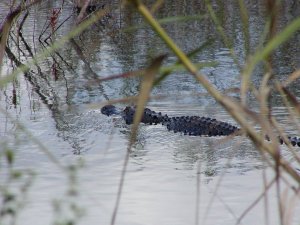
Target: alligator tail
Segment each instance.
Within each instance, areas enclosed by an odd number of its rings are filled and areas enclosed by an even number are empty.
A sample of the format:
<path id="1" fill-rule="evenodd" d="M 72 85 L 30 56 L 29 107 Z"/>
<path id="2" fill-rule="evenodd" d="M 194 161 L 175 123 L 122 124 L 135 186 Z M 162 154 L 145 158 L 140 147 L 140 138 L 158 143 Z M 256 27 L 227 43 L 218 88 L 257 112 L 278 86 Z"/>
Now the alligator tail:
<path id="1" fill-rule="evenodd" d="M 292 146 L 296 146 L 300 147 L 300 138 L 296 136 L 289 136 L 287 137 L 289 141 L 289 142 Z M 285 143 L 286 144 L 283 138 L 279 136 L 278 137 L 278 141 L 281 145 Z M 266 138 L 266 140 L 270 141 L 270 139 L 267 135 Z"/>

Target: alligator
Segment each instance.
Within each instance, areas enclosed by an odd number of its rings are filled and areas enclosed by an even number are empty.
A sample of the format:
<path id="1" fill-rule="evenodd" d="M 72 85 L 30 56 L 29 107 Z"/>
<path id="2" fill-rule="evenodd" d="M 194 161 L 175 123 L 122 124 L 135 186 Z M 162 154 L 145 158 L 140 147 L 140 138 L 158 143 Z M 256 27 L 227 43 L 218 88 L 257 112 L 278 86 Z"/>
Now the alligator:
<path id="1" fill-rule="evenodd" d="M 196 116 L 180 116 L 172 117 L 165 114 L 164 115 L 160 112 L 156 112 L 148 108 L 145 108 L 141 121 L 141 123 L 152 125 L 153 124 L 155 125 L 160 124 L 166 127 L 170 131 L 177 133 L 183 133 L 184 135 L 197 136 L 222 136 L 237 135 L 240 133 L 241 129 L 238 127 L 225 122 L 220 121 L 213 118 Z M 128 106 L 123 109 L 117 107 L 113 105 L 106 105 L 101 108 L 101 113 L 107 116 L 120 115 L 125 121 L 129 125 L 133 123 L 134 116 L 136 108 L 133 106 Z M 291 145 L 300 147 L 300 137 L 287 137 Z M 280 144 L 284 143 L 283 137 L 277 137 Z M 270 139 L 266 134 L 265 139 L 270 141 Z"/>

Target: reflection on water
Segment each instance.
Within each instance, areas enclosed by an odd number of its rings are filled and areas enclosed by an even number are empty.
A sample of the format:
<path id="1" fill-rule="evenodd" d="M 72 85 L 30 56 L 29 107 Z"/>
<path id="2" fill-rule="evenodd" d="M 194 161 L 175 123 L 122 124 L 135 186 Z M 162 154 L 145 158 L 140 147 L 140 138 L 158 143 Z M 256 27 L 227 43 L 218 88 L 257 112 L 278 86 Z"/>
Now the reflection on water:
<path id="1" fill-rule="evenodd" d="M 129 8 L 121 9 L 116 1 L 108 1 L 111 17 L 101 23 L 96 24 L 31 70 L 26 77 L 21 77 L 1 91 L 0 99 L 1 109 L 20 122 L 62 162 L 68 164 L 83 158 L 85 165 L 79 172 L 80 206 L 87 211 L 81 224 L 109 224 L 114 206 L 123 163 L 130 134 L 130 128 L 117 118 L 108 118 L 102 115 L 99 109 L 90 109 L 85 105 L 135 95 L 139 89 L 139 78 L 118 79 L 101 83 L 95 81 L 95 77 L 105 77 L 143 68 L 148 65 L 151 59 L 162 53 L 168 52 L 167 66 L 177 60 L 166 48 L 160 39 L 148 28 L 137 14 L 131 14 Z M 169 132 L 162 126 L 148 126 L 142 125 L 135 144 L 131 152 L 117 222 L 119 224 L 194 224 L 198 217 L 200 224 L 233 224 L 246 209 L 257 198 L 264 188 L 263 177 L 266 172 L 269 181 L 273 174 L 263 160 L 255 147 L 246 137 L 222 138 L 191 137 Z M 198 19 L 164 24 L 164 27 L 180 47 L 189 52 L 205 43 L 209 39 L 214 41 L 192 58 L 196 62 L 217 62 L 217 66 L 200 69 L 219 90 L 240 87 L 239 69 L 228 50 L 224 45 L 207 14 L 205 5 L 200 1 L 167 1 L 155 14 L 159 18 L 181 15 L 201 15 Z M 20 215 L 21 224 L 45 224 L 53 222 L 52 201 L 63 197 L 68 186 L 65 176 L 10 118 L 2 113 L 0 125 L 1 143 L 7 143 L 16 153 L 16 168 L 29 168 L 38 173 L 29 195 L 28 203 Z M 151 94 L 169 96 L 149 103 L 150 108 L 172 115 L 203 115 L 234 123 L 227 113 L 211 98 L 206 95 L 198 95 L 206 91 L 186 72 L 175 72 L 155 88 Z M 250 43 L 246 43 L 243 33 L 236 2 L 219 3 L 214 6 L 224 28 L 234 47 L 240 65 L 244 63 L 246 53 L 254 48 L 259 43 L 260 33 L 264 28 L 264 5 L 258 2 L 246 1 L 250 16 Z M 19 60 L 31 59 L 25 48 L 26 42 L 34 54 L 48 45 L 45 41 L 52 32 L 47 28 L 49 11 L 62 5 L 60 1 L 45 1 L 31 12 L 22 29 L 24 40 L 20 40 L 21 49 L 25 52 Z M 273 69 L 279 80 L 283 80 L 299 66 L 299 39 L 297 34 L 290 42 L 275 52 Z M 272 95 L 273 112 L 287 132 L 297 135 L 297 130 L 290 122 L 279 96 Z M 56 39 L 65 34 L 74 24 L 76 17 L 70 4 L 66 2 L 57 23 L 66 21 L 57 33 Z M 279 224 L 276 191 L 273 186 L 268 196 L 269 224 Z M 257 224 L 257 221 L 265 222 L 263 200 L 242 220 L 243 224 Z M 298 1 L 285 1 L 284 17 L 280 17 L 278 23 L 283 26 L 297 15 L 299 7 Z M 259 84 L 263 69 L 258 67 L 253 77 L 254 84 Z M 12 70 L 10 62 L 7 58 L 1 74 L 7 74 Z M 4 18 L 6 5 L 0 4 L 0 18 Z M 142 28 L 124 32 L 129 27 L 141 24 Z M 292 88 L 293 93 L 299 93 L 297 80 Z M 292 158 L 289 152 L 283 146 L 283 155 L 288 158 Z M 250 101 L 250 106 L 255 110 L 258 106 L 256 101 Z M 32 35 L 44 32 L 40 39 Z M 300 217 L 293 217 L 295 224 L 299 223 Z M 17 50 L 11 42 L 12 50 Z"/>

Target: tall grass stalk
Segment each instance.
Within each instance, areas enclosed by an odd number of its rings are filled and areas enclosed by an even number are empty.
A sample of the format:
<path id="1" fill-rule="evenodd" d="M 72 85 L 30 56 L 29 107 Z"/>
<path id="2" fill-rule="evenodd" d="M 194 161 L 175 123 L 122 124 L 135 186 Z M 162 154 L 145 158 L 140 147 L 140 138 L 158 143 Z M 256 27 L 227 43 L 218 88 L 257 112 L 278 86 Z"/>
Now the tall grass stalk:
<path id="1" fill-rule="evenodd" d="M 111 225 L 114 225 L 116 222 L 117 215 L 121 198 L 124 183 L 125 179 L 125 174 L 126 174 L 129 157 L 132 147 L 135 142 L 138 129 L 138 127 L 142 118 L 145 106 L 146 106 L 148 100 L 154 83 L 155 77 L 158 72 L 163 60 L 166 56 L 161 56 L 154 60 L 150 66 L 145 72 L 142 83 L 141 84 L 140 91 L 139 95 L 137 99 L 137 106 L 132 127 L 131 130 L 130 140 L 127 149 L 126 155 L 124 160 L 122 172 L 118 189 L 117 197 L 114 209 L 111 220 Z"/>
<path id="2" fill-rule="evenodd" d="M 228 48 L 231 55 L 235 63 L 238 67 L 240 70 L 241 66 L 235 53 L 232 42 L 230 41 L 225 32 L 211 4 L 211 0 L 205 0 L 206 6 L 208 10 L 210 16 L 216 27 L 216 28 L 220 35 L 226 47 Z"/>
<path id="3" fill-rule="evenodd" d="M 274 129 L 284 139 L 293 155 L 296 162 L 300 165 L 300 158 L 293 149 L 284 131 L 272 116 L 268 103 L 270 94 L 273 89 L 268 85 L 273 74 L 271 69 L 267 70 L 258 89 L 250 82 L 254 70 L 258 64 L 267 62 L 272 53 L 280 46 L 289 40 L 300 28 L 300 18 L 295 19 L 276 35 L 273 31 L 271 36 L 267 36 L 273 26 L 277 15 L 267 19 L 264 31 L 257 49 L 251 56 L 250 51 L 249 17 L 244 0 L 238 0 L 240 15 L 243 26 L 243 33 L 245 41 L 245 48 L 248 59 L 244 68 L 240 65 L 231 42 L 222 26 L 216 13 L 213 8 L 210 0 L 205 0 L 208 13 L 204 15 L 195 15 L 157 19 L 152 14 L 163 5 L 164 0 L 158 0 L 150 10 L 139 0 L 126 0 L 131 3 L 168 47 L 177 57 L 179 61 L 168 67 L 161 67 L 165 55 L 157 57 L 148 68 L 102 79 L 95 77 L 94 81 L 101 82 L 113 79 L 135 76 L 142 76 L 139 95 L 117 100 L 112 100 L 105 103 L 128 102 L 136 102 L 137 106 L 128 146 L 126 152 L 121 173 L 115 205 L 110 223 L 114 225 L 117 217 L 125 180 L 130 154 L 137 135 L 139 126 L 145 106 L 150 98 L 159 99 L 166 96 L 150 96 L 153 86 L 157 85 L 175 70 L 187 69 L 199 84 L 203 86 L 212 97 L 225 108 L 228 112 L 240 125 L 243 133 L 251 139 L 260 152 L 266 165 L 271 165 L 276 174 L 269 183 L 264 179 L 265 186 L 263 191 L 251 205 L 238 217 L 227 204 L 223 202 L 227 211 L 237 220 L 236 224 L 240 224 L 242 220 L 258 203 L 265 196 L 265 210 L 267 215 L 268 208 L 267 193 L 273 185 L 277 185 L 278 204 L 281 224 L 284 224 L 284 205 L 281 197 L 282 189 L 280 185 L 281 180 L 288 184 L 282 173 L 282 169 L 300 185 L 300 175 L 287 160 L 281 157 L 280 148 L 278 142 L 265 143 L 264 138 L 265 134 L 269 135 L 273 141 L 277 139 Z M 184 22 L 192 20 L 201 20 L 207 16 L 211 18 L 225 46 L 229 49 L 231 56 L 241 71 L 241 101 L 236 100 L 217 90 L 207 78 L 198 70 L 203 66 L 215 66 L 217 62 L 208 62 L 196 64 L 191 61 L 191 57 L 213 42 L 209 40 L 197 49 L 187 54 L 180 49 L 162 27 L 162 24 L 173 22 Z M 77 20 L 78 24 L 67 34 L 44 49 L 29 60 L 23 62 L 10 74 L 0 77 L 0 89 L 10 84 L 22 73 L 26 73 L 32 66 L 40 63 L 53 53 L 60 49 L 71 39 L 79 35 L 106 14 L 106 10 L 99 10 L 88 19 L 82 21 L 85 10 L 90 1 L 86 1 Z M 74 213 L 74 220 L 66 221 L 56 221 L 57 223 L 74 224 L 82 215 L 80 210 L 72 201 L 78 190 L 74 188 L 77 184 L 76 173 L 78 168 L 64 166 L 41 141 L 36 138 L 22 123 L 16 121 L 8 114 L 4 110 L 0 109 L 3 114 L 7 115 L 10 119 L 47 157 L 52 162 L 67 175 L 71 187 L 68 191 L 70 200 L 69 206 Z M 276 83 L 276 89 L 282 97 L 285 106 L 289 109 L 290 116 L 297 125 L 297 118 L 300 114 L 300 106 L 296 98 L 287 90 L 287 86 L 300 77 L 300 70 L 296 70 L 284 83 Z M 0 72 L 9 37 L 14 20 L 18 17 L 19 13 L 39 1 L 32 1 L 24 8 L 20 8 L 12 18 L 8 18 L 1 30 L 0 55 Z M 248 92 L 253 92 L 260 105 L 260 113 L 255 113 L 246 106 L 246 96 Z M 224 177 L 225 170 L 218 181 L 205 215 L 207 216 L 213 202 L 214 198 L 219 198 L 217 191 Z M 197 169 L 197 199 L 196 212 L 199 213 L 200 189 L 200 163 Z M 9 151 L 5 151 L 8 164 L 13 165 L 14 155 Z M 135 26 L 122 30 L 122 32 L 131 32 L 146 26 L 142 24 L 141 26 Z M 253 126 L 253 122 L 260 125 L 262 130 L 259 134 Z M 199 215 L 196 214 L 195 220 L 199 223 Z M 59 212 L 61 202 L 56 205 Z M 266 223 L 270 220 L 266 214 Z M 290 106 L 296 108 L 291 111 Z M 95 106 L 99 109 L 99 103 Z M 161 76 L 156 77 L 157 73 Z M 206 216 L 203 221 L 205 223 Z"/>
<path id="4" fill-rule="evenodd" d="M 264 142 L 263 138 L 252 126 L 245 118 L 245 115 L 250 115 L 254 120 L 258 115 L 254 114 L 240 104 L 234 101 L 230 98 L 221 94 L 218 90 L 215 89 L 205 77 L 205 76 L 200 73 L 194 65 L 178 46 L 172 40 L 165 31 L 155 19 L 145 5 L 140 2 L 142 1 L 134 0 L 130 0 L 137 9 L 145 19 L 157 33 L 166 44 L 175 54 L 179 58 L 182 63 L 187 69 L 206 90 L 226 109 L 241 126 L 248 136 L 252 139 L 254 143 L 262 153 L 267 152 L 274 160 L 278 162 L 281 167 L 289 174 L 300 184 L 300 177 L 296 171 L 290 165 L 286 160 L 282 158 L 278 158 L 278 146 L 274 149 L 275 146 L 272 146 Z M 270 53 L 278 46 L 285 41 L 290 37 L 286 33 L 291 35 L 298 29 L 299 23 L 297 19 L 290 25 L 281 33 L 272 40 L 270 42 L 263 50 L 263 54 L 261 55 L 256 54 L 253 61 L 248 68 L 253 68 L 259 60 L 264 58 Z M 249 72 L 253 70 L 249 69 L 245 70 Z"/>
<path id="5" fill-rule="evenodd" d="M 59 49 L 64 45 L 72 38 L 79 35 L 81 33 L 86 29 L 96 22 L 102 17 L 106 14 L 104 10 L 99 10 L 88 19 L 83 21 L 77 26 L 72 29 L 69 33 L 58 40 L 56 41 L 47 48 L 43 49 L 40 53 L 38 53 L 30 60 L 20 66 L 10 74 L 0 79 L 0 88 L 2 88 L 15 79 L 19 74 L 24 73 L 29 70 L 30 67 L 41 62 L 47 57 L 51 55 L 51 54 Z"/>
<path id="6" fill-rule="evenodd" d="M 265 47 L 262 47 L 262 49 L 257 50 L 254 55 L 249 58 L 249 62 L 247 64 L 244 68 L 244 70 L 242 74 L 242 79 L 241 94 L 242 98 L 245 98 L 247 91 L 248 91 L 249 83 L 251 83 L 250 79 L 254 69 L 257 64 L 267 59 L 267 57 L 281 45 L 291 38 L 295 32 L 299 30 L 300 28 L 300 18 L 298 18 L 294 20 L 288 25 L 278 34 L 271 39 L 271 40 L 266 43 Z"/>

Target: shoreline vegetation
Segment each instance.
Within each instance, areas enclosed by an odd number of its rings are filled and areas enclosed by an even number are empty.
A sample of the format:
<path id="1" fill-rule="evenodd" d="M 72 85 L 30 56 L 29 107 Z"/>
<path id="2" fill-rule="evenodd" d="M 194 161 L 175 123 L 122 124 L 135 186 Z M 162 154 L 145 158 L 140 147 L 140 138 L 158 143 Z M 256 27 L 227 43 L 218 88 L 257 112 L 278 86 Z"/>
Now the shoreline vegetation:
<path id="1" fill-rule="evenodd" d="M 170 1 L 159 0 L 155 1 L 130 0 L 115 2 L 81 0 L 73 1 L 57 0 L 51 7 L 42 29 L 38 32 L 33 31 L 31 39 L 24 35 L 24 30 L 36 22 L 29 21 L 30 16 L 37 15 L 42 4 L 51 4 L 47 1 L 35 0 L 31 1 L 10 1 L 4 5 L 7 9 L 7 14 L 2 16 L 0 28 L 0 82 L 1 92 L 6 89 L 11 90 L 11 106 L 16 108 L 19 103 L 18 85 L 21 75 L 28 81 L 37 95 L 53 114 L 63 107 L 73 107 L 72 103 L 61 104 L 57 99 L 64 98 L 53 91 L 53 87 L 59 80 L 63 80 L 60 62 L 71 68 L 69 61 L 59 53 L 68 44 L 76 54 L 88 71 L 86 86 L 97 84 L 101 93 L 103 89 L 102 83 L 118 79 L 136 78 L 140 80 L 139 91 L 136 95 L 111 100 L 104 92 L 101 103 L 88 103 L 87 108 L 99 108 L 107 104 L 136 104 L 136 110 L 126 151 L 110 225 L 116 225 L 120 203 L 122 199 L 130 155 L 135 144 L 144 109 L 150 100 L 157 101 L 163 97 L 150 92 L 177 71 L 186 71 L 205 92 L 193 95 L 207 95 L 223 107 L 236 123 L 240 126 L 242 134 L 251 140 L 267 166 L 275 172 L 271 181 L 265 182 L 263 193 L 257 193 L 257 198 L 236 220 L 236 224 L 242 224 L 243 219 L 256 204 L 266 198 L 270 187 L 276 186 L 280 224 L 291 224 L 289 216 L 293 208 L 286 205 L 282 183 L 286 184 L 299 202 L 300 162 L 299 152 L 289 143 L 288 134 L 272 114 L 272 99 L 274 95 L 279 96 L 283 106 L 289 113 L 288 117 L 298 134 L 300 130 L 299 122 L 300 110 L 299 97 L 290 87 L 297 84 L 300 76 L 299 63 L 293 67 L 285 79 L 280 79 L 276 73 L 277 60 L 281 50 L 289 45 L 294 38 L 299 36 L 300 24 L 300 15 L 296 15 L 284 24 L 279 22 L 287 11 L 296 6 L 296 1 L 281 1 L 263 0 L 260 6 L 264 16 L 263 29 L 254 34 L 251 14 L 248 1 L 240 0 L 235 2 L 238 10 L 234 12 L 240 19 L 241 27 L 235 28 L 241 30 L 244 56 L 240 55 L 232 38 L 236 34 L 228 29 L 223 17 L 227 12 L 224 4 L 219 1 L 191 1 L 191 4 L 203 9 L 201 13 L 193 15 L 180 15 L 161 18 L 156 16 Z M 85 47 L 80 44 L 85 39 L 90 39 L 88 30 L 98 29 L 102 36 L 110 38 L 114 42 L 121 38 L 131 37 L 140 30 L 151 30 L 167 51 L 151 54 L 147 60 L 147 66 L 134 71 L 126 71 L 101 78 L 90 62 Z M 26 206 L 28 199 L 28 192 L 38 175 L 38 171 L 15 169 L 16 152 L 4 138 L 0 152 L 0 169 L 5 171 L 5 178 L 0 181 L 0 220 L 7 224 L 23 223 L 17 220 L 19 213 Z M 77 224 L 84 220 L 84 210 L 80 206 L 79 198 L 80 194 L 78 175 L 84 163 L 80 160 L 71 165 L 63 163 L 59 158 L 20 121 L 1 107 L 1 114 L 8 118 L 18 131 L 23 133 L 66 177 L 68 187 L 64 200 L 54 202 L 54 224 Z M 216 66 L 221 62 L 213 61 L 198 62 L 194 57 L 216 42 L 228 51 L 234 65 L 239 71 L 240 87 L 220 90 L 214 85 L 202 69 Z M 217 37 L 212 37 L 192 50 L 187 52 L 175 41 L 166 28 L 169 24 L 176 23 L 183 24 L 203 20 L 208 21 L 207 26 L 216 31 Z M 277 141 L 265 142 L 266 135 L 275 141 L 279 135 L 287 145 L 286 150 L 293 156 L 292 160 L 288 159 L 282 154 L 281 145 Z M 262 72 L 259 84 L 252 82 L 258 67 Z M 259 111 L 254 111 L 249 105 L 249 95 L 258 105 Z M 52 69 L 44 72 L 43 65 L 46 61 Z M 197 190 L 200 190 L 201 183 L 200 174 L 197 178 Z M 252 35 L 259 35 L 258 42 L 253 44 Z M 166 64 L 170 57 L 176 58 L 175 62 Z M 196 224 L 202 224 L 196 212 Z M 64 15 L 65 10 L 72 10 L 72 13 Z M 188 26 L 186 31 L 193 35 Z M 203 26 L 203 33 L 209 29 Z M 4 69 L 10 66 L 8 74 Z M 198 192 L 195 199 L 200 200 Z M 68 29 L 61 30 L 66 24 Z M 187 3 L 184 7 L 190 7 Z"/>

